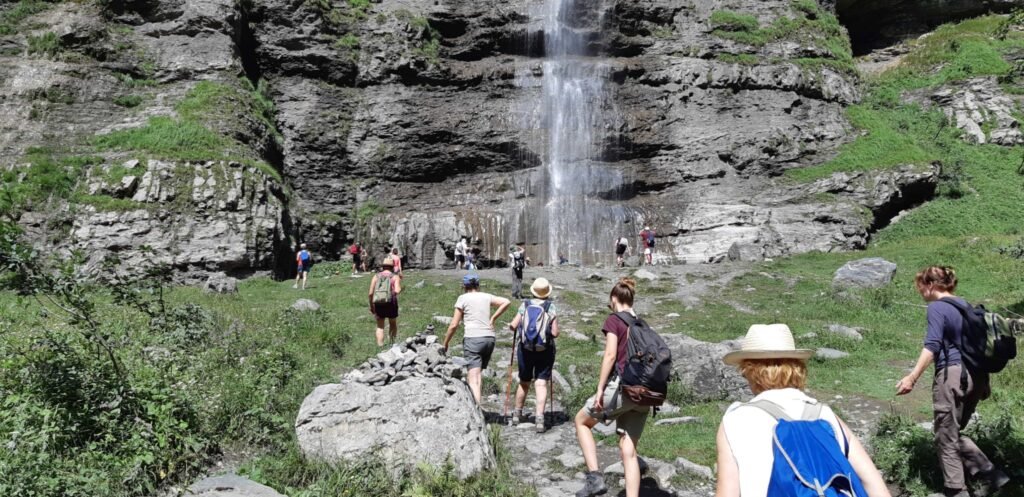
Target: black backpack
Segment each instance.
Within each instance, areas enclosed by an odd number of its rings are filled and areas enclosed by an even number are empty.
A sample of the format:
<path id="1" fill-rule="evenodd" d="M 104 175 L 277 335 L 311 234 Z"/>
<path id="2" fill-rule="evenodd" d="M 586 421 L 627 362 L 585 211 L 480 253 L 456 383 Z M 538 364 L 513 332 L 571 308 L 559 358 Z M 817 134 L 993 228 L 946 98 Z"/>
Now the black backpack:
<path id="1" fill-rule="evenodd" d="M 940 300 L 955 307 L 965 319 L 965 326 L 961 334 L 961 342 L 955 345 L 960 352 L 962 362 L 968 371 L 987 374 L 1001 372 L 1009 362 L 1017 356 L 1016 340 L 1013 335 L 1018 323 L 986 310 L 982 305 L 975 306 L 960 300 L 946 297 Z"/>
<path id="2" fill-rule="evenodd" d="M 521 270 L 525 268 L 525 261 L 524 252 L 518 251 L 513 254 L 513 268 L 516 270 Z"/>
<path id="3" fill-rule="evenodd" d="M 620 380 L 620 388 L 635 404 L 643 406 L 659 406 L 664 403 L 671 374 L 671 352 L 664 340 L 643 320 L 627 312 L 619 312 L 614 314 L 627 325 L 627 356 L 624 367 L 618 372 Z"/>

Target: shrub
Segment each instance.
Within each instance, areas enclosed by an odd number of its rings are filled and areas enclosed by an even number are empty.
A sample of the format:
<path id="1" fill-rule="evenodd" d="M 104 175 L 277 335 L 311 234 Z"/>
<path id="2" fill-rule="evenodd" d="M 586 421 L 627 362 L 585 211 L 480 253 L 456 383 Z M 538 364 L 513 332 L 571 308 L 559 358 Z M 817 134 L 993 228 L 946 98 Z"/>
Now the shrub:
<path id="1" fill-rule="evenodd" d="M 142 100 L 143 100 L 141 96 L 137 95 L 125 95 L 116 97 L 113 101 L 116 105 L 127 108 L 132 108 L 136 107 L 141 104 Z"/>
<path id="2" fill-rule="evenodd" d="M 38 36 L 30 36 L 28 39 L 28 53 L 31 55 L 54 56 L 58 54 L 62 49 L 59 38 L 55 32 L 47 32 Z"/>
<path id="3" fill-rule="evenodd" d="M 741 32 L 750 33 L 756 31 L 760 26 L 757 18 L 752 15 L 739 13 L 727 10 L 714 11 L 709 19 L 713 29 L 735 33 Z"/>

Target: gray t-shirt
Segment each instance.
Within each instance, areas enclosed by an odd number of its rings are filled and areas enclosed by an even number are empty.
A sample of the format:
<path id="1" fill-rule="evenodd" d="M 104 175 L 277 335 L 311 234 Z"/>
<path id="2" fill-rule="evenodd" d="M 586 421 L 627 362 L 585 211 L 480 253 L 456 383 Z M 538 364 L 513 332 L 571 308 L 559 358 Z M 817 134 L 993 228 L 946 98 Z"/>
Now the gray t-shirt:
<path id="1" fill-rule="evenodd" d="M 963 316 L 955 306 L 947 302 L 935 301 L 928 304 L 927 309 L 927 331 L 923 346 L 935 355 L 935 365 L 937 371 L 949 366 L 961 364 L 961 355 L 958 348 L 965 324 Z M 943 352 L 943 344 L 945 344 L 945 352 Z"/>
<path id="2" fill-rule="evenodd" d="M 455 307 L 463 312 L 464 338 L 495 337 L 496 335 L 494 330 L 490 323 L 491 311 L 491 302 L 494 297 L 488 293 L 476 291 L 462 294 L 458 297 Z"/>

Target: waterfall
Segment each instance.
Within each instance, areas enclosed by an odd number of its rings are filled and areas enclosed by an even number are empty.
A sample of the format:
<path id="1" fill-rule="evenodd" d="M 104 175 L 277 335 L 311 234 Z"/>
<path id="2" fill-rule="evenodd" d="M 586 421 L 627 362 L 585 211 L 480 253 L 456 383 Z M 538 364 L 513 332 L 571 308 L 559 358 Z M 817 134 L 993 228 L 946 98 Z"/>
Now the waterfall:
<path id="1" fill-rule="evenodd" d="M 544 57 L 538 98 L 534 98 L 534 115 L 539 128 L 534 145 L 542 161 L 544 187 L 542 191 L 543 218 L 539 224 L 543 232 L 539 241 L 541 256 L 554 263 L 562 253 L 572 262 L 590 263 L 610 260 L 613 239 L 624 234 L 631 215 L 618 200 L 623 183 L 622 171 L 606 164 L 603 150 L 621 121 L 609 83 L 612 65 L 600 55 L 599 44 L 605 8 L 600 0 L 545 0 L 542 13 Z"/>

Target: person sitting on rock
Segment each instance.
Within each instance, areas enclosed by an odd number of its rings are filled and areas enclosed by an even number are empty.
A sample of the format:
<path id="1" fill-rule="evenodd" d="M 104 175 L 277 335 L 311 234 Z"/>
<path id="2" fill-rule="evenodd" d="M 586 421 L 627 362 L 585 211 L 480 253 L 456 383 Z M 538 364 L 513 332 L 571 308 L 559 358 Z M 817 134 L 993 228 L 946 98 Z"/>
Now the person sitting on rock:
<path id="1" fill-rule="evenodd" d="M 369 298 L 370 312 L 376 317 L 376 340 L 378 347 L 384 347 L 384 321 L 388 319 L 389 331 L 389 342 L 394 343 L 397 337 L 398 331 L 397 319 L 399 315 L 399 306 L 398 297 L 402 290 L 401 283 L 401 276 L 394 273 L 395 260 L 389 255 L 383 261 L 381 271 L 373 276 L 369 289 Z"/>
<path id="2" fill-rule="evenodd" d="M 854 494 L 872 497 L 891 497 L 880 473 L 862 445 L 846 424 L 836 416 L 830 408 L 805 394 L 807 372 L 806 361 L 813 355 L 813 351 L 796 349 L 792 333 L 785 324 L 752 325 L 742 341 L 741 350 L 729 353 L 723 359 L 726 364 L 738 367 L 740 373 L 748 382 L 755 397 L 749 403 L 734 403 L 725 413 L 717 434 L 717 448 L 718 452 L 716 497 L 762 497 L 784 494 L 781 485 L 802 485 L 794 475 L 796 469 L 807 470 L 804 451 L 814 451 L 813 458 L 817 466 L 829 469 L 828 463 L 852 467 L 860 483 L 853 483 L 844 478 L 839 482 L 821 480 L 824 485 L 838 484 L 864 488 Z M 786 444 L 800 436 L 803 448 L 795 448 Z M 779 451 L 788 459 L 775 462 L 775 451 Z M 793 420 L 817 422 L 813 424 L 789 425 Z M 781 476 L 780 463 L 790 478 L 792 482 Z"/>
<path id="3" fill-rule="evenodd" d="M 480 283 L 479 276 L 475 274 L 468 274 L 463 277 L 464 293 L 457 299 L 452 319 L 445 336 L 443 346 L 446 354 L 457 327 L 464 321 L 463 355 L 467 362 L 469 386 L 478 405 L 481 403 L 482 370 L 487 368 L 494 350 L 496 338 L 495 323 L 511 304 L 510 300 L 479 291 Z M 495 313 L 491 314 L 491 307 L 496 307 Z"/>
<path id="4" fill-rule="evenodd" d="M 624 312 L 634 315 L 633 307 L 636 283 L 633 279 L 625 278 L 617 282 L 610 292 L 609 307 L 611 311 L 602 328 L 606 341 L 596 393 L 574 417 L 577 438 L 588 470 L 585 476 L 584 488 L 576 493 L 576 497 L 592 497 L 607 492 L 603 474 L 599 471 L 595 439 L 591 430 L 600 422 L 609 423 L 615 421 L 625 478 L 626 497 L 639 497 L 641 474 L 636 448 L 651 408 L 635 404 L 620 391 L 618 375 L 612 371 L 622 371 L 627 357 L 627 339 L 629 327 L 616 313 Z"/>
<path id="5" fill-rule="evenodd" d="M 545 429 L 544 407 L 547 401 L 548 383 L 551 379 L 556 355 L 555 339 L 559 334 L 556 306 L 550 301 L 551 285 L 546 278 L 537 278 L 529 289 L 535 298 L 524 301 L 509 326 L 512 331 L 517 334 L 516 351 L 519 373 L 519 386 L 516 393 L 512 424 L 519 424 L 523 419 L 523 410 L 531 381 L 535 382 L 536 391 L 535 422 L 536 432 L 543 433 Z M 535 338 L 527 336 L 533 330 Z"/>

